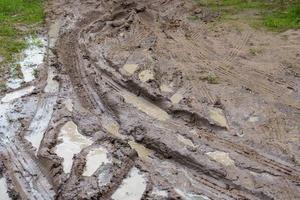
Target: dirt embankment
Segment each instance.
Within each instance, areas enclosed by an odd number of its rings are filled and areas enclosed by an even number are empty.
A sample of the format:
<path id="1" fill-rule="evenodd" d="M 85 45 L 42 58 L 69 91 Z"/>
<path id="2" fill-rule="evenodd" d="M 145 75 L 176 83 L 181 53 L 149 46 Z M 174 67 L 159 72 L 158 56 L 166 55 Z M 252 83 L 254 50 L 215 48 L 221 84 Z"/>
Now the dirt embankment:
<path id="1" fill-rule="evenodd" d="M 171 0 L 137 1 L 122 0 L 108 1 L 75 1 L 52 0 L 47 5 L 48 51 L 45 61 L 46 74 L 37 82 L 36 92 L 23 98 L 23 107 L 35 106 L 35 112 L 23 111 L 27 115 L 21 119 L 22 124 L 14 138 L 14 146 L 8 141 L 3 151 L 5 174 L 10 177 L 9 186 L 17 198 L 42 199 L 250 199 L 300 199 L 299 136 L 300 112 L 299 96 L 300 31 L 290 31 L 280 34 L 275 34 L 260 32 L 242 24 L 223 24 L 212 27 L 203 22 L 212 19 L 215 15 L 194 5 L 192 1 Z M 188 19 L 192 15 L 199 15 L 199 20 Z M 14 172 L 20 170 L 20 175 Z"/>

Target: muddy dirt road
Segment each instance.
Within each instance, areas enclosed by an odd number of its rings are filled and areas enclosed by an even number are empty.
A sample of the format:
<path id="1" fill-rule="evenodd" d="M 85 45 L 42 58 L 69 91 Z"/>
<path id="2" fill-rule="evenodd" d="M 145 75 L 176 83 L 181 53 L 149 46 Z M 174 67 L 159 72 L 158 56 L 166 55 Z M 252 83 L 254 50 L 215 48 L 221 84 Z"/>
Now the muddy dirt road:
<path id="1" fill-rule="evenodd" d="M 201 20 L 191 21 L 188 16 L 195 13 L 207 20 L 215 15 L 199 10 L 192 1 L 172 0 L 135 1 L 127 0 L 104 1 L 100 0 L 80 1 L 50 0 L 46 6 L 47 20 L 47 49 L 40 78 L 14 91 L 9 91 L 1 96 L 1 125 L 1 164 L 2 174 L 6 179 L 8 193 L 12 199 L 111 199 L 115 200 L 166 199 L 206 200 L 211 199 L 283 199 L 300 199 L 300 92 L 300 31 L 291 30 L 280 34 L 257 31 L 241 23 L 238 29 L 225 23 L 212 28 Z"/>

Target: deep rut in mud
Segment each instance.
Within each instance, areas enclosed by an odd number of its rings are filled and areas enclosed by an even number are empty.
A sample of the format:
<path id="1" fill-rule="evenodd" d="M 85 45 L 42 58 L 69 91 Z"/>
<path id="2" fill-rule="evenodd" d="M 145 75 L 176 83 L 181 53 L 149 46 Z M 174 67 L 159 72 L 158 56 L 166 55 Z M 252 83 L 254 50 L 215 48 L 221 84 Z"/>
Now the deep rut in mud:
<path id="1" fill-rule="evenodd" d="M 202 22 L 190 22 L 187 17 L 195 6 L 192 2 L 176 0 L 134 1 L 70 1 L 52 0 L 47 3 L 48 49 L 45 59 L 45 72 L 39 80 L 34 82 L 35 87 L 9 106 L 23 105 L 23 115 L 1 145 L 3 175 L 7 178 L 10 195 L 17 199 L 112 199 L 116 200 L 169 199 L 300 199 L 299 142 L 299 90 L 299 79 L 284 76 L 280 82 L 265 80 L 279 80 L 282 70 L 277 68 L 272 76 L 257 68 L 249 72 L 245 65 L 257 65 L 252 58 L 242 54 L 255 32 L 249 28 L 241 35 L 224 32 L 223 39 L 216 36 L 219 32 L 210 31 L 207 25 Z M 203 76 L 212 71 L 223 82 L 213 86 Z M 287 135 L 281 136 L 279 131 L 273 138 L 274 127 L 269 123 L 272 117 L 284 121 L 276 126 Z M 229 52 L 225 49 L 229 42 L 232 46 Z M 10 96 L 4 96 L 1 101 L 5 101 Z M 267 35 L 259 35 L 263 41 Z M 300 31 L 295 33 L 300 39 Z M 32 106 L 36 112 L 29 111 Z M 290 120 L 286 121 L 287 114 Z M 289 42 L 295 43 L 296 39 Z"/>

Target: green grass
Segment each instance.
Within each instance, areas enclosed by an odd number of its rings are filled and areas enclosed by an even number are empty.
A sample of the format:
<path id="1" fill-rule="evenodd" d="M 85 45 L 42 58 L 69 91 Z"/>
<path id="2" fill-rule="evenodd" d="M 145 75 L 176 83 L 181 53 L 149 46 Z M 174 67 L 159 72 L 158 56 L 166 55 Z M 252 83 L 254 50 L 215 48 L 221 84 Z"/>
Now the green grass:
<path id="1" fill-rule="evenodd" d="M 13 73 L 10 75 L 16 76 L 20 76 L 20 69 L 14 63 L 16 59 L 16 55 L 24 50 L 28 45 L 25 40 L 25 37 L 34 33 L 39 25 L 43 22 L 44 17 L 43 8 L 43 0 L 0 0 L 0 56 L 5 59 L 1 62 L 0 60 L 0 91 L 5 89 L 5 73 Z"/>
<path id="2" fill-rule="evenodd" d="M 0 0 L 0 53 L 5 59 L 0 65 L 2 66 L 6 63 L 13 62 L 15 54 L 21 52 L 27 46 L 25 40 L 25 36 L 33 32 L 36 26 L 43 22 L 44 17 L 43 8 L 43 0 Z"/>
<path id="3" fill-rule="evenodd" d="M 300 0 L 193 0 L 199 5 L 208 7 L 214 11 L 221 13 L 221 19 L 227 20 L 231 20 L 242 19 L 258 27 L 262 26 L 275 31 L 283 31 L 289 29 L 296 29 L 300 28 Z M 248 14 L 245 15 L 239 15 L 244 12 Z"/>

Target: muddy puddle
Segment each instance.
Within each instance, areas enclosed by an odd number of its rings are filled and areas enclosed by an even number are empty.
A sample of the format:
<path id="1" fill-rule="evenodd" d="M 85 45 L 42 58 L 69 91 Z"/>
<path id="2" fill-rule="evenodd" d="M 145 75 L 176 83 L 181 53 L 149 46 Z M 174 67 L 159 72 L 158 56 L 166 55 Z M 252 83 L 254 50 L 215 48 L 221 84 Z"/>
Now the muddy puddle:
<path id="1" fill-rule="evenodd" d="M 180 102 L 184 97 L 181 91 L 179 91 L 175 93 L 170 99 L 173 104 L 177 104 L 180 103 Z"/>
<path id="2" fill-rule="evenodd" d="M 133 149 L 137 152 L 139 157 L 142 159 L 148 159 L 150 155 L 154 154 L 153 153 L 152 151 L 141 144 L 137 143 L 133 141 L 129 141 L 128 143 L 132 149 Z"/>
<path id="3" fill-rule="evenodd" d="M 12 78 L 8 80 L 7 85 L 10 88 L 15 89 L 20 87 L 22 83 L 23 82 L 27 83 L 32 81 L 36 78 L 38 69 L 43 62 L 46 49 L 47 42 L 45 38 L 45 37 L 40 36 L 36 37 L 37 38 L 31 37 L 27 38 L 26 43 L 27 41 L 28 46 L 21 54 L 21 56 L 20 61 L 16 63 L 16 65 L 21 67 L 20 68 L 22 74 L 22 78 Z"/>
<path id="4" fill-rule="evenodd" d="M 130 170 L 130 171 L 127 178 L 124 179 L 119 187 L 116 191 L 112 196 L 111 198 L 114 200 L 141 200 L 142 197 L 147 185 L 147 182 L 145 176 L 140 171 L 140 170 L 135 167 Z"/>
<path id="5" fill-rule="evenodd" d="M 120 127 L 118 123 L 114 120 L 109 117 L 105 117 L 101 120 L 103 120 L 103 124 L 102 125 L 105 130 L 109 133 L 121 139 L 123 139 L 126 137 L 122 135 L 121 135 L 119 131 L 120 129 Z"/>
<path id="6" fill-rule="evenodd" d="M 86 158 L 86 165 L 83 174 L 83 176 L 89 176 L 93 175 L 100 166 L 109 163 L 111 163 L 111 161 L 108 157 L 108 152 L 105 148 L 101 147 L 97 147 L 96 149 L 92 149 L 88 154 Z"/>
<path id="7" fill-rule="evenodd" d="M 211 199 L 206 196 L 202 195 L 201 195 L 190 193 L 185 192 L 179 189 L 175 189 L 176 193 L 180 195 L 183 199 L 184 200 L 209 200 Z"/>
<path id="8" fill-rule="evenodd" d="M 19 90 L 14 91 L 5 95 L 1 100 L 1 102 L 6 103 L 10 102 L 24 96 L 29 94 L 32 93 L 35 88 L 34 86 L 30 86 Z"/>
<path id="9" fill-rule="evenodd" d="M 225 166 L 234 166 L 234 161 L 230 158 L 229 153 L 217 151 L 213 152 L 210 152 L 206 153 L 210 158 L 219 163 Z"/>
<path id="10" fill-rule="evenodd" d="M 124 70 L 128 73 L 126 74 L 133 75 L 138 69 L 138 65 L 136 64 L 125 64 L 123 67 L 123 71 Z"/>
<path id="11" fill-rule="evenodd" d="M 72 166 L 73 162 L 73 156 L 76 154 L 80 153 L 82 149 L 86 147 L 91 145 L 93 142 L 92 140 L 80 134 L 78 130 L 77 126 L 74 122 L 70 121 L 65 124 L 61 128 L 58 136 L 58 140 L 62 142 L 55 147 L 55 153 L 60 157 L 64 159 L 63 162 L 63 168 L 65 173 L 70 173 L 71 171 Z"/>
<path id="12" fill-rule="evenodd" d="M 130 104 L 137 108 L 151 117 L 159 120 L 164 121 L 170 119 L 170 117 L 167 112 L 145 100 L 144 98 L 140 97 L 128 92 L 122 92 L 121 95 L 125 100 L 125 102 Z"/>
<path id="13" fill-rule="evenodd" d="M 139 76 L 139 78 L 142 82 L 146 82 L 150 80 L 154 80 L 154 72 L 150 70 L 143 70 L 145 71 L 140 72 L 138 76 Z"/>
<path id="14" fill-rule="evenodd" d="M 152 195 L 160 197 L 167 198 L 168 196 L 168 192 L 166 190 L 162 190 L 156 187 L 154 187 L 152 191 Z"/>
<path id="15" fill-rule="evenodd" d="M 59 86 L 57 81 L 53 79 L 55 75 L 54 73 L 54 69 L 50 67 L 48 70 L 48 74 L 46 87 L 44 88 L 44 92 L 47 94 L 53 94 L 41 98 L 38 103 L 36 112 L 34 117 L 30 124 L 27 132 L 25 136 L 25 137 L 32 145 L 37 151 L 43 138 L 45 132 L 49 124 L 52 117 L 54 107 L 56 103 L 57 97 L 54 93 L 58 92 Z"/>
<path id="16" fill-rule="evenodd" d="M 213 123 L 224 128 L 229 129 L 228 122 L 227 124 L 227 119 L 226 119 L 222 110 L 218 108 L 211 108 L 209 112 L 209 116 Z"/>
<path id="17" fill-rule="evenodd" d="M 163 83 L 160 87 L 160 89 L 162 92 L 169 93 L 173 92 L 173 90 L 171 86 L 164 84 Z"/>
<path id="18" fill-rule="evenodd" d="M 3 200 L 11 200 L 11 199 L 8 194 L 8 190 L 6 181 L 4 177 L 0 178 L 0 199 Z"/>
<path id="19" fill-rule="evenodd" d="M 54 95 L 54 97 L 48 97 L 39 102 L 35 115 L 29 126 L 27 133 L 25 137 L 32 145 L 34 147 L 38 150 L 41 142 L 43 138 L 45 132 L 48 126 L 51 119 L 53 113 L 53 109 L 57 99 Z"/>

